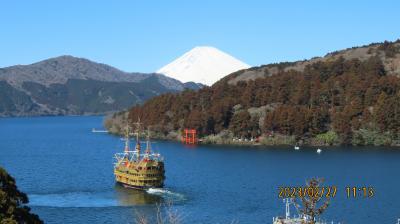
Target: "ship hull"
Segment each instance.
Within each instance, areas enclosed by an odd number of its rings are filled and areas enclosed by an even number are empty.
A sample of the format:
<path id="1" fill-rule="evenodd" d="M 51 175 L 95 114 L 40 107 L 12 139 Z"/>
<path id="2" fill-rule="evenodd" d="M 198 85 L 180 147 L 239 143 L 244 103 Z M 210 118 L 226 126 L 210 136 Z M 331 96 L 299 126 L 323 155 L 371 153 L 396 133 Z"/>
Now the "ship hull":
<path id="1" fill-rule="evenodd" d="M 119 184 L 125 188 L 130 189 L 142 190 L 146 190 L 152 188 L 163 188 L 163 186 L 141 186 L 133 185 L 117 182 L 117 184 Z"/>

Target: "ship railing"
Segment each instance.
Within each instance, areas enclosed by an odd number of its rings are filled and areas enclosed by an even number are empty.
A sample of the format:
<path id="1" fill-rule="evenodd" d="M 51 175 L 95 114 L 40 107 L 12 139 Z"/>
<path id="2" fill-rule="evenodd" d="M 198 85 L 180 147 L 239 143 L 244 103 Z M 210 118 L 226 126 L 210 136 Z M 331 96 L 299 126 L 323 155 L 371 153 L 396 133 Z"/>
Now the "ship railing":
<path id="1" fill-rule="evenodd" d="M 118 153 L 115 153 L 115 155 L 125 155 L 132 154 L 137 155 L 138 151 L 136 150 L 132 151 L 126 151 Z M 146 154 L 148 153 L 143 153 L 139 155 L 142 157 L 149 156 L 156 157 L 160 157 L 162 156 L 158 153 L 154 153 Z"/>
<path id="2" fill-rule="evenodd" d="M 117 161 L 121 161 L 126 158 L 131 162 L 136 162 L 138 161 L 137 154 L 135 153 L 129 153 L 129 150 L 128 152 L 118 153 L 117 152 L 114 156 Z M 150 154 L 140 154 L 140 158 L 144 159 L 148 159 L 156 161 L 163 161 L 163 157 L 160 154 L 154 153 Z M 134 152 L 138 152 L 136 151 L 131 151 Z"/>
<path id="3" fill-rule="evenodd" d="M 125 154 L 134 153 L 138 153 L 138 151 L 136 150 L 132 150 L 134 151 L 128 150 L 130 151 L 126 151 L 119 153 L 116 154 Z"/>
<path id="4" fill-rule="evenodd" d="M 141 154 L 141 157 L 144 158 L 145 158 L 158 161 L 162 160 L 164 158 L 158 153 L 149 153 L 151 154 L 144 153 L 146 154 Z"/>

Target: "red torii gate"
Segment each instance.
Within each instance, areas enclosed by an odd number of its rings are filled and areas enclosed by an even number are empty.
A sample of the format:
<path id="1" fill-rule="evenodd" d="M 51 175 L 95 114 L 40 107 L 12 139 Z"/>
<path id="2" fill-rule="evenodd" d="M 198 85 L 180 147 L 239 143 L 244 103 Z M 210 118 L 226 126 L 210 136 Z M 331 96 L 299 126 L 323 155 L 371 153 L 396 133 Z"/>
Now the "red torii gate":
<path id="1" fill-rule="evenodd" d="M 182 143 L 189 144 L 195 144 L 197 143 L 197 139 L 196 134 L 197 133 L 195 129 L 184 129 L 182 136 Z"/>

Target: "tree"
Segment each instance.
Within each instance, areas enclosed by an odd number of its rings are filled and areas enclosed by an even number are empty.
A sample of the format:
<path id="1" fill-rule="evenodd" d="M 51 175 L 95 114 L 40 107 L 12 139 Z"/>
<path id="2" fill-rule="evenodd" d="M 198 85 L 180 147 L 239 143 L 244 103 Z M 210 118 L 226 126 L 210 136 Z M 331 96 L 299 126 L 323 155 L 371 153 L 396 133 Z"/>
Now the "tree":
<path id="1" fill-rule="evenodd" d="M 193 110 L 192 110 L 185 121 L 185 122 L 184 126 L 188 128 L 196 129 L 199 133 L 203 134 L 206 132 L 205 127 L 204 117 L 202 113 L 199 110 L 195 109 Z"/>
<path id="2" fill-rule="evenodd" d="M 312 136 L 325 132 L 327 128 L 326 126 L 329 122 L 329 115 L 326 108 L 322 107 L 316 107 L 318 108 L 313 108 L 309 110 L 309 132 Z"/>
<path id="3" fill-rule="evenodd" d="M 230 123 L 230 125 L 229 129 L 233 132 L 236 137 L 250 137 L 251 133 L 251 125 L 250 123 L 251 117 L 247 110 L 243 110 L 234 114 Z"/>
<path id="4" fill-rule="evenodd" d="M 324 181 L 323 179 L 319 178 L 312 178 L 311 180 L 307 181 L 306 186 L 307 184 L 307 189 L 312 189 L 314 193 L 312 194 L 311 194 L 306 193 L 304 197 L 301 197 L 301 202 L 302 206 L 300 208 L 300 204 L 295 204 L 300 213 L 305 215 L 308 218 L 306 223 L 304 224 L 315 224 L 316 222 L 316 218 L 322 214 L 328 207 L 330 202 L 330 197 L 325 197 L 325 201 L 323 200 L 324 196 L 324 195 L 314 192 L 318 192 L 321 191 L 321 186 Z"/>
<path id="5" fill-rule="evenodd" d="M 234 104 L 235 103 L 232 103 L 230 99 L 229 99 L 225 101 L 221 100 L 214 102 L 213 106 L 210 109 L 209 114 L 213 117 L 215 133 L 216 132 L 218 133 L 228 127 L 232 116 L 232 108 Z"/>
<path id="6" fill-rule="evenodd" d="M 39 224 L 44 223 L 40 219 L 36 214 L 30 213 L 30 208 L 26 205 L 29 201 L 27 195 L 24 193 L 19 191 L 16 185 L 14 178 L 7 173 L 6 170 L 0 167 L 0 224 Z"/>
<path id="7" fill-rule="evenodd" d="M 385 56 L 390 58 L 395 56 L 399 51 L 399 47 L 398 47 L 392 42 L 386 41 L 378 47 L 378 50 L 381 50 L 385 52 Z"/>
<path id="8" fill-rule="evenodd" d="M 398 134 L 396 133 L 400 132 L 400 96 L 388 96 L 384 93 L 382 93 L 379 97 L 375 106 L 376 110 L 375 115 L 375 119 L 376 125 L 377 123 L 380 128 L 381 132 L 388 131 L 394 133 Z"/>
<path id="9" fill-rule="evenodd" d="M 343 112 L 333 112 L 333 127 L 336 133 L 338 133 L 340 137 L 342 143 L 346 144 L 350 144 L 352 139 L 351 121 L 349 115 Z"/>
<path id="10" fill-rule="evenodd" d="M 264 121 L 264 127 L 265 131 L 275 131 L 281 134 L 288 135 L 293 135 L 300 136 L 308 132 L 309 124 L 309 120 L 308 109 L 303 106 L 278 106 L 275 110 L 271 112 L 266 114 Z"/>

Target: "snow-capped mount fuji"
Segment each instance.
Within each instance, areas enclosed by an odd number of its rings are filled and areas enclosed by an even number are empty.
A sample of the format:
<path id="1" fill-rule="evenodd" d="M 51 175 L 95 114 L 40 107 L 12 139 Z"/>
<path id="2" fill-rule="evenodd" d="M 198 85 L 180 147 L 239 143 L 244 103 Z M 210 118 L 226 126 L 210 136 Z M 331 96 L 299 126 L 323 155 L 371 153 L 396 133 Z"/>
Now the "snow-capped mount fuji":
<path id="1" fill-rule="evenodd" d="M 207 46 L 200 46 L 194 48 L 172 62 L 158 70 L 157 73 L 163 74 L 183 82 L 192 82 L 205 84 L 210 86 L 225 76 L 239 70 L 249 68 L 250 66 L 226 53 L 221 51 L 216 48 Z"/>

